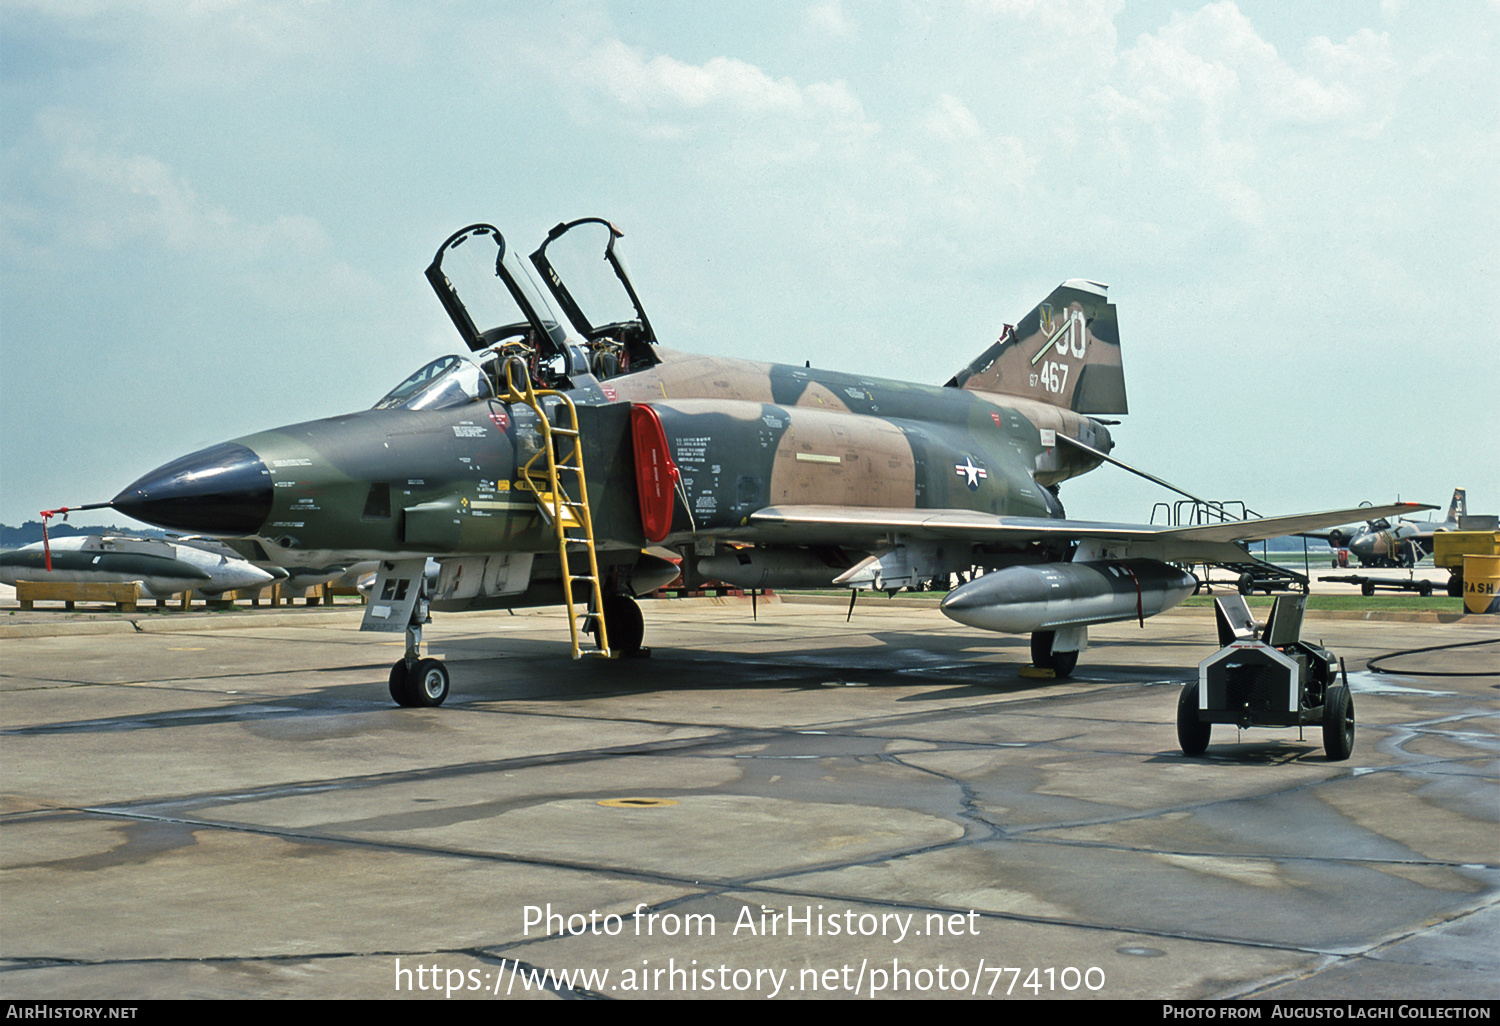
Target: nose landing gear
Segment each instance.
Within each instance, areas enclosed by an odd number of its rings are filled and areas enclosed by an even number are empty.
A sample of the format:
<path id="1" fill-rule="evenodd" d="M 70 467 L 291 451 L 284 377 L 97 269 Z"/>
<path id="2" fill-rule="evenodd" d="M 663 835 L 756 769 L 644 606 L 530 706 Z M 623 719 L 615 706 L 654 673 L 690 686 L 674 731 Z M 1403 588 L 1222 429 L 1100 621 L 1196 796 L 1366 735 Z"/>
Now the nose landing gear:
<path id="1" fill-rule="evenodd" d="M 448 695 L 450 687 L 450 677 L 444 661 L 434 658 L 424 658 L 409 667 L 405 659 L 399 660 L 392 666 L 389 678 L 389 689 L 392 699 L 404 707 L 439 707 Z"/>
<path id="2" fill-rule="evenodd" d="M 405 653 L 391 668 L 388 680 L 390 697 L 402 707 L 437 707 L 446 700 L 450 687 L 450 673 L 441 659 L 421 657 L 422 626 L 430 620 L 426 575 L 426 558 L 382 562 L 373 587 L 361 629 L 388 632 L 405 631 Z"/>

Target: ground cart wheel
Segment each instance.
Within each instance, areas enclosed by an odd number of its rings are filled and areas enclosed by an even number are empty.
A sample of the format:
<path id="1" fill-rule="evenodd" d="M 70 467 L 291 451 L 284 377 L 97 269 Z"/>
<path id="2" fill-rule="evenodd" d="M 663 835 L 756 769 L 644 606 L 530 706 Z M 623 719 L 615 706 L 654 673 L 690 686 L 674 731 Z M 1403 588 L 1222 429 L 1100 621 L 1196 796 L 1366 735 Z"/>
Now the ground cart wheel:
<path id="1" fill-rule="evenodd" d="M 1342 761 L 1349 758 L 1354 743 L 1355 716 L 1352 698 L 1347 686 L 1335 685 L 1328 688 L 1325 695 L 1323 718 L 1323 736 L 1326 755 L 1330 761 Z"/>
<path id="2" fill-rule="evenodd" d="M 1198 702 L 1199 684 L 1195 682 L 1187 685 L 1180 694 L 1177 712 L 1177 733 L 1180 747 L 1185 755 L 1195 756 L 1204 753 L 1209 743 L 1212 725 L 1198 721 Z"/>

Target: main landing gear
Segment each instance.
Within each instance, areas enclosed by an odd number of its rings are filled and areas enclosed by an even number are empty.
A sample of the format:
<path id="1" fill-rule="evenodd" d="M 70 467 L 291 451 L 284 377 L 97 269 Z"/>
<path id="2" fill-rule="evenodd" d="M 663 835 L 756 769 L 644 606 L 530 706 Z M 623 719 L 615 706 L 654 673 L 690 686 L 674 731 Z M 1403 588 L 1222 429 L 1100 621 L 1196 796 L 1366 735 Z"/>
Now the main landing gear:
<path id="1" fill-rule="evenodd" d="M 1033 665 L 1039 669 L 1051 669 L 1056 677 L 1061 678 L 1070 676 L 1076 668 L 1079 656 L 1079 650 L 1065 651 L 1054 651 L 1053 647 L 1056 635 L 1056 631 L 1038 631 L 1031 634 L 1031 652 Z"/>
<path id="2" fill-rule="evenodd" d="M 616 593 L 606 595 L 603 600 L 603 610 L 611 653 L 621 658 L 641 658 L 649 656 L 651 650 L 642 647 L 644 635 L 644 622 L 640 607 L 634 598 L 623 594 Z M 598 628 L 591 623 L 588 628 L 598 642 Z"/>

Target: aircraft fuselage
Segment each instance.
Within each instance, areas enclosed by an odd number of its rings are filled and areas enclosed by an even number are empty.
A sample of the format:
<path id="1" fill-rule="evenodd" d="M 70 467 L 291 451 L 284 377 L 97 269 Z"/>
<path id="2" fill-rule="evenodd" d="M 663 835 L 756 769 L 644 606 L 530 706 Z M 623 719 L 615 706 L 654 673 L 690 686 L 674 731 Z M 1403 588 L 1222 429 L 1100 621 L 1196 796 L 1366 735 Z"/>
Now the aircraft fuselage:
<path id="1" fill-rule="evenodd" d="M 972 510 L 1014 516 L 1061 516 L 1061 506 L 1044 487 L 1098 465 L 1075 450 L 1042 445 L 1044 429 L 1066 434 L 1108 451 L 1108 429 L 1087 417 L 1035 401 L 832 372 L 662 351 L 658 365 L 602 381 L 583 374 L 571 392 L 584 419 L 585 460 L 599 546 L 637 551 L 644 541 L 630 451 L 628 409 L 646 403 L 657 413 L 683 482 L 667 544 L 697 535 L 754 541 L 748 514 L 770 505 L 828 505 Z M 307 559 L 407 558 L 424 555 L 546 551 L 553 535 L 530 495 L 515 490 L 518 469 L 541 445 L 536 416 L 526 405 L 484 396 L 441 409 L 375 409 L 255 433 L 183 458 L 139 479 L 113 500 L 116 509 L 170 529 L 254 537 L 289 566 Z M 226 530 L 222 512 L 232 506 L 237 520 Z"/>

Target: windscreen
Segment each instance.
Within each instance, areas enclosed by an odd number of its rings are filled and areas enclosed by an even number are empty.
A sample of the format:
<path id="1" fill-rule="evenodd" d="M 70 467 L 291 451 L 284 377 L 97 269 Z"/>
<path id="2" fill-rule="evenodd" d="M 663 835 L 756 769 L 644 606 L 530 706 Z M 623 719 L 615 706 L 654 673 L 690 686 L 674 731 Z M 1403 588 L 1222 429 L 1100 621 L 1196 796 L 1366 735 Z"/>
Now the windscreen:
<path id="1" fill-rule="evenodd" d="M 395 409 L 424 410 L 443 409 L 462 405 L 494 395 L 488 379 L 478 366 L 470 361 L 454 355 L 449 355 L 430 362 L 415 372 L 375 404 L 375 409 Z"/>

